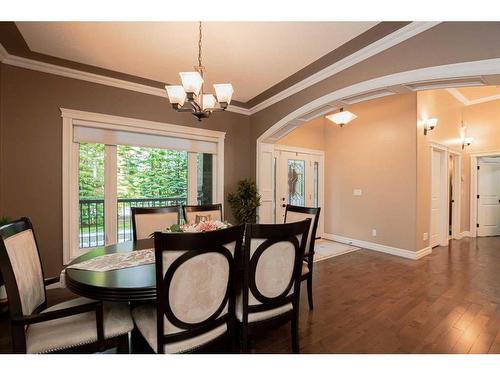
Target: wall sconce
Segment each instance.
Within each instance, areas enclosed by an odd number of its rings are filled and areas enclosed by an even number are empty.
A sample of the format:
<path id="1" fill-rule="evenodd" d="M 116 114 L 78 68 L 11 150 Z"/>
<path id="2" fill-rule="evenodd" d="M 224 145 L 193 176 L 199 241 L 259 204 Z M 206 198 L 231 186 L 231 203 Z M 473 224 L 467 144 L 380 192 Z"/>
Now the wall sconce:
<path id="1" fill-rule="evenodd" d="M 427 132 L 434 129 L 437 125 L 438 119 L 436 118 L 430 118 L 432 119 L 428 119 L 423 122 L 424 128 L 424 135 L 427 135 Z"/>

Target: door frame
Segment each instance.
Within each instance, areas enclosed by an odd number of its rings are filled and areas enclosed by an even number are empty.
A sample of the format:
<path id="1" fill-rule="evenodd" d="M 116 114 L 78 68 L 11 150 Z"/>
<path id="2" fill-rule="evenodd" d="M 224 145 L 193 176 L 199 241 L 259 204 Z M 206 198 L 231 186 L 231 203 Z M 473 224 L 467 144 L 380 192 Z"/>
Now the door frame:
<path id="1" fill-rule="evenodd" d="M 439 246 L 447 246 L 450 237 L 449 232 L 449 214 L 448 203 L 450 202 L 448 173 L 449 169 L 449 158 L 451 155 L 454 159 L 453 172 L 453 181 L 455 188 L 455 201 L 452 207 L 452 230 L 451 239 L 461 239 L 461 207 L 462 175 L 461 171 L 462 163 L 462 155 L 460 152 L 433 141 L 429 142 L 431 159 L 430 160 L 430 190 L 431 194 L 430 198 L 429 215 L 429 243 L 431 236 L 432 188 L 432 162 L 433 164 L 432 152 L 436 151 L 440 153 L 441 172 L 440 175 L 441 182 L 440 221 L 440 232 Z"/>
<path id="2" fill-rule="evenodd" d="M 500 156 L 500 150 L 494 150 L 496 151 L 482 152 L 474 152 L 469 154 L 470 156 L 470 216 L 469 229 L 471 237 L 477 237 L 477 215 L 478 211 L 477 198 L 478 181 L 477 180 L 478 176 L 477 171 L 478 162 L 478 158 L 488 156 Z"/>
<path id="3" fill-rule="evenodd" d="M 320 237 L 324 232 L 324 213 L 325 209 L 324 204 L 324 183 L 325 185 L 324 172 L 325 168 L 324 164 L 325 162 L 324 151 L 316 149 L 312 149 L 285 145 L 279 144 L 274 144 L 274 157 L 276 161 L 276 175 L 279 167 L 277 167 L 278 161 L 279 151 L 293 152 L 317 156 L 319 157 L 320 161 L 318 173 L 319 178 L 318 189 L 318 207 L 321 207 L 319 224 L 317 231 L 317 236 Z M 278 205 L 276 194 L 274 194 L 273 199 L 273 204 L 274 210 L 276 213 L 277 203 Z M 274 188 L 277 193 L 277 176 L 275 176 L 274 181 L 275 186 Z M 277 218 L 275 213 L 275 220 Z"/>
<path id="4" fill-rule="evenodd" d="M 461 201 L 462 191 L 462 156 L 460 152 L 452 150 L 448 150 L 449 154 L 453 157 L 454 161 L 453 166 L 453 176 L 454 196 L 454 204 L 452 207 L 452 228 L 451 239 L 458 239 L 462 238 L 461 233 L 461 209 L 462 205 Z"/>
<path id="5" fill-rule="evenodd" d="M 449 200 L 448 177 L 448 160 L 449 156 L 447 148 L 441 145 L 434 143 L 430 143 L 430 177 L 429 215 L 429 246 L 431 246 L 432 230 L 432 196 L 433 174 L 433 169 L 434 163 L 433 152 L 438 152 L 440 156 L 440 173 L 439 177 L 440 181 L 440 196 L 439 209 L 440 213 L 439 218 L 439 231 L 438 246 L 448 246 L 448 226 L 449 220 L 448 216 L 447 203 Z"/>

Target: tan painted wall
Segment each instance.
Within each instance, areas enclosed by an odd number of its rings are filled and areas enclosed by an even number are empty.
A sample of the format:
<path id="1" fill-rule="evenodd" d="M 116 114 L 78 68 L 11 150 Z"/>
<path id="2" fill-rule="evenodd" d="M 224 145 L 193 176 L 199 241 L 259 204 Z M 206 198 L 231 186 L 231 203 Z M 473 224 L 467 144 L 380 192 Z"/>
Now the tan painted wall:
<path id="1" fill-rule="evenodd" d="M 292 146 L 321 149 L 325 151 L 325 203 L 324 208 L 325 232 L 409 250 L 414 250 L 415 223 L 416 181 L 415 167 L 416 163 L 416 93 L 383 98 L 347 107 L 346 108 L 359 116 L 356 120 L 342 128 L 325 119 L 323 116 L 304 124 L 281 139 L 278 143 Z M 362 189 L 363 196 L 353 196 L 353 189 Z M 377 236 L 373 237 L 371 233 L 372 229 L 377 229 Z"/>
<path id="2" fill-rule="evenodd" d="M 0 177 L 2 193 L 0 200 L 0 212 L 14 218 L 27 215 L 32 218 L 47 275 L 56 275 L 62 267 L 62 128 L 61 107 L 135 118 L 217 130 L 226 132 L 225 147 L 225 169 L 224 182 L 225 194 L 234 189 L 238 180 L 252 176 L 250 169 L 250 126 L 248 117 L 230 112 L 214 114 L 211 118 L 200 123 L 189 114 L 180 114 L 173 111 L 166 99 L 139 93 L 9 66 L 2 65 L 2 79 L 0 88 L 2 108 L 0 119 L 2 125 L 0 144 Z"/>
<path id="3" fill-rule="evenodd" d="M 436 128 L 425 137 L 421 125 L 418 130 L 418 164 L 417 229 L 416 246 L 422 248 L 428 246 L 428 241 L 423 241 L 423 233 L 429 231 L 430 221 L 430 182 L 431 178 L 430 141 L 439 143 L 458 151 L 462 153 L 462 184 L 460 189 L 461 197 L 461 232 L 470 230 L 469 218 L 470 214 L 470 160 L 469 153 L 477 152 L 500 151 L 500 100 L 469 106 L 465 106 L 445 90 L 429 90 L 417 93 L 417 109 L 419 121 L 428 118 L 438 118 L 439 122 Z M 467 135 L 475 138 L 474 144 L 462 151 L 461 146 L 460 133 L 462 114 L 463 114 L 464 123 L 467 127 Z"/>
<path id="4" fill-rule="evenodd" d="M 375 100 L 350 106 L 347 109 L 359 116 L 353 122 L 341 128 L 326 121 L 325 128 L 325 232 L 409 250 L 414 250 L 416 199 L 416 134 L 415 129 L 416 107 L 416 94 L 404 94 Z M 363 196 L 353 196 L 353 189 L 362 189 Z M 372 237 L 372 229 L 377 229 L 377 237 Z"/>
<path id="5" fill-rule="evenodd" d="M 325 120 L 324 117 L 320 117 L 306 123 L 295 129 L 277 142 L 276 144 L 320 150 L 325 150 L 325 128 L 324 124 Z"/>

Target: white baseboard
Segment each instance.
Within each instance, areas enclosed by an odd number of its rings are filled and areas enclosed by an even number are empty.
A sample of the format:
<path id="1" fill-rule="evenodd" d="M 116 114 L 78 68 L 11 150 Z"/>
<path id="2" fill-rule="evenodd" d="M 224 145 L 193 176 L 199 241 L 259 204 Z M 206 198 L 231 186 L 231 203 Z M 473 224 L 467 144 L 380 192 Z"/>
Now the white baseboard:
<path id="1" fill-rule="evenodd" d="M 428 247 L 422 249 L 418 251 L 412 251 L 404 249 L 388 246 L 366 241 L 358 240 L 337 235 L 334 234 L 324 233 L 323 238 L 347 244 L 349 244 L 367 249 L 381 252 L 409 259 L 416 260 L 421 258 L 432 253 L 432 248 Z"/>

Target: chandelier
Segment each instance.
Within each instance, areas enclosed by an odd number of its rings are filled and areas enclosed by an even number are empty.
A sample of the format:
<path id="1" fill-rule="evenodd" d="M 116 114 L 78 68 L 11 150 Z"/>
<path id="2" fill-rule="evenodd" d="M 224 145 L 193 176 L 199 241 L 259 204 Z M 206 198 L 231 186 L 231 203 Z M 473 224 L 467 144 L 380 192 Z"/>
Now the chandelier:
<path id="1" fill-rule="evenodd" d="M 204 93 L 203 88 L 205 67 L 202 64 L 202 22 L 199 23 L 198 60 L 198 65 L 194 67 L 195 72 L 179 72 L 181 79 L 182 85 L 169 85 L 165 86 L 169 100 L 173 108 L 178 112 L 190 112 L 200 121 L 204 118 L 208 118 L 212 112 L 223 111 L 227 108 L 231 101 L 232 95 L 234 91 L 231 83 L 219 84 L 214 84 L 215 95 L 208 93 Z"/>

